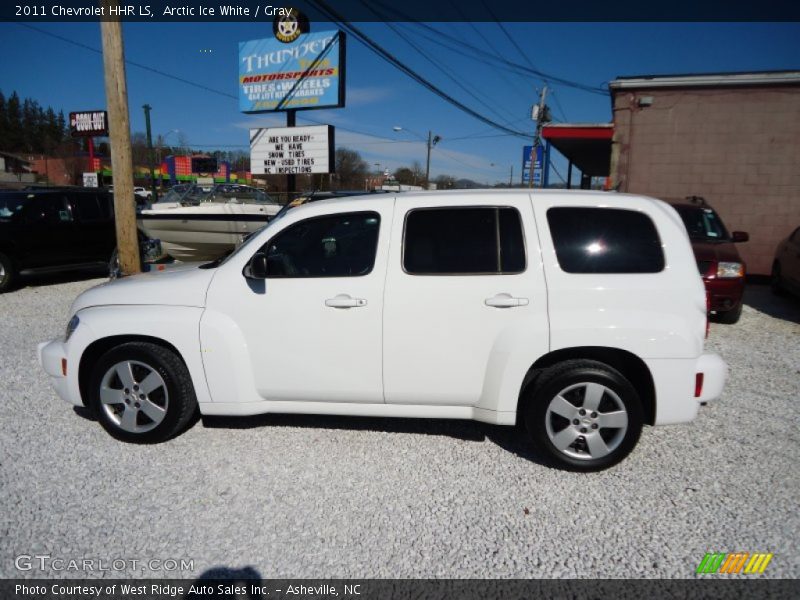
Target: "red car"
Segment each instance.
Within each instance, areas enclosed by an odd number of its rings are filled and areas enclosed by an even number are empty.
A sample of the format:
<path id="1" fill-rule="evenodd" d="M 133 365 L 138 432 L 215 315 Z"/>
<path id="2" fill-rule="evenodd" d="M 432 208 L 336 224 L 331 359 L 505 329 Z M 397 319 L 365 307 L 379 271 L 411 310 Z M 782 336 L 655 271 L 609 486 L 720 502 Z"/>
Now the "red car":
<path id="1" fill-rule="evenodd" d="M 701 197 L 693 196 L 683 200 L 669 200 L 670 204 L 676 209 L 685 225 L 691 241 L 698 267 L 706 288 L 709 300 L 709 309 L 717 322 L 731 324 L 736 323 L 741 316 L 745 277 L 745 266 L 734 244 L 749 241 L 749 236 L 747 232 L 735 231 L 729 234 L 718 214 Z"/>

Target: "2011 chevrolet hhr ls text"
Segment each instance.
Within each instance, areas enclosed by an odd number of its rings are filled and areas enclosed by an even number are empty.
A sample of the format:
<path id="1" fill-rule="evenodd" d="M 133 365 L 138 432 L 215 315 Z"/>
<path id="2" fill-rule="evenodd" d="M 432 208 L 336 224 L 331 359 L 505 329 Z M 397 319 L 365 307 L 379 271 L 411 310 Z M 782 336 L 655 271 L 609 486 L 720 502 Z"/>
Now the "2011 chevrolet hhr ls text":
<path id="1" fill-rule="evenodd" d="M 323 200 L 294 208 L 256 233 L 227 258 L 206 265 L 125 278 L 90 289 L 75 299 L 65 337 L 39 346 L 39 359 L 61 398 L 93 410 L 109 434 L 128 442 L 160 442 L 182 431 L 197 410 L 206 415 L 252 415 L 267 412 L 468 419 L 503 425 L 523 423 L 530 439 L 561 467 L 585 471 L 605 468 L 623 459 L 637 443 L 643 424 L 674 424 L 694 420 L 700 404 L 720 396 L 728 368 L 718 355 L 702 353 L 707 327 L 706 295 L 684 225 L 675 210 L 661 201 L 632 195 L 568 191 L 486 190 L 403 194 Z"/>

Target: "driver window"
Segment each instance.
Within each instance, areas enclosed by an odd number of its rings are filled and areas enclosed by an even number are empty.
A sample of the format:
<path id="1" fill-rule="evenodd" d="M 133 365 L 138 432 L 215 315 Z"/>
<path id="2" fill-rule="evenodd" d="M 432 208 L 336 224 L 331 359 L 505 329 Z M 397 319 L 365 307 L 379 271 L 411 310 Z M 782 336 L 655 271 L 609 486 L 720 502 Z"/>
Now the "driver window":
<path id="1" fill-rule="evenodd" d="M 260 250 L 267 255 L 269 278 L 355 277 L 368 274 L 373 269 L 377 246 L 380 216 L 373 212 L 358 212 L 311 218 L 292 225 L 273 238 Z"/>

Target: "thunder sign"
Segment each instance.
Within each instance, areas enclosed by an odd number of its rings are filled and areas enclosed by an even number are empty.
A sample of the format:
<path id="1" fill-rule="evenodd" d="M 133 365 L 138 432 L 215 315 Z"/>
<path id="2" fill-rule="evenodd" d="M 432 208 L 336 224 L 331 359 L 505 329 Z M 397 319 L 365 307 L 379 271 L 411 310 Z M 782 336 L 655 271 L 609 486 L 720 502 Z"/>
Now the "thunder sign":
<path id="1" fill-rule="evenodd" d="M 293 109 L 310 109 L 340 107 L 344 106 L 345 58 L 345 34 L 339 30 L 301 34 L 296 41 L 288 44 L 273 38 L 267 38 L 239 43 L 239 107 L 241 112 L 250 113 L 279 111 Z"/>

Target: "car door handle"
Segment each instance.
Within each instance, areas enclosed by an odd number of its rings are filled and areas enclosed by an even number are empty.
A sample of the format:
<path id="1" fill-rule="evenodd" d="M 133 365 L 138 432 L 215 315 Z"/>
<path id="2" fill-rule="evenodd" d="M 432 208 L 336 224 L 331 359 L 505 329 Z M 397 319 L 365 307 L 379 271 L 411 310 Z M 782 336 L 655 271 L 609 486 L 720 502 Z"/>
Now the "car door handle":
<path id="1" fill-rule="evenodd" d="M 500 293 L 485 300 L 485 304 L 488 306 L 502 308 L 508 308 L 521 306 L 525 306 L 529 304 L 528 298 L 518 297 L 514 297 L 507 293 Z"/>
<path id="2" fill-rule="evenodd" d="M 362 298 L 354 298 L 346 294 L 340 294 L 332 298 L 326 299 L 324 304 L 328 307 L 337 308 L 352 308 L 367 306 L 367 300 Z"/>

